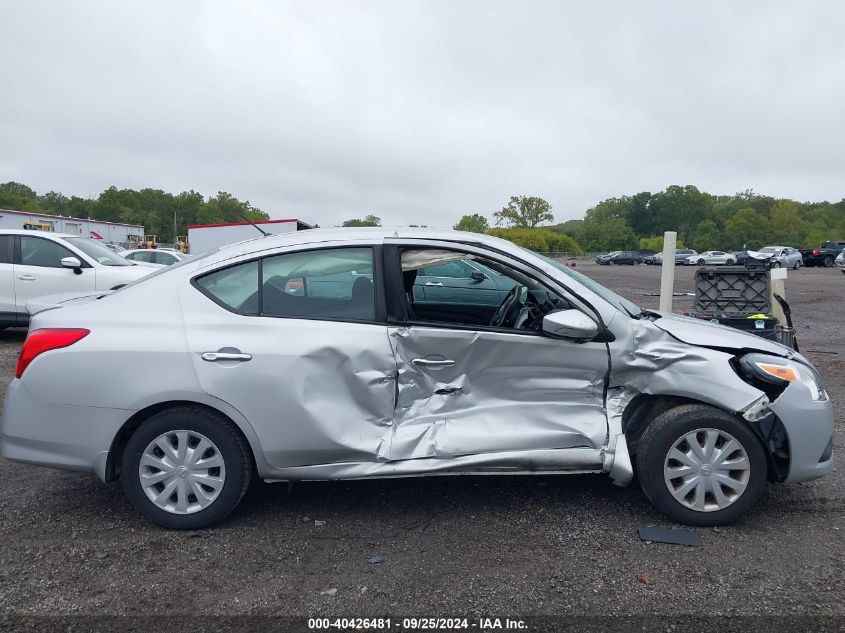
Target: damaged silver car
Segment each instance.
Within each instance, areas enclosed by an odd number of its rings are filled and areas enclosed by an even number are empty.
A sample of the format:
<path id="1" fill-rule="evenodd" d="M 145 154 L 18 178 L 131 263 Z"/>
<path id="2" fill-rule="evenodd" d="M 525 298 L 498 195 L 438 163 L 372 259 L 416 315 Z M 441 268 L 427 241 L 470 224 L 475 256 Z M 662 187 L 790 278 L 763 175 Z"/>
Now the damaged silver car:
<path id="1" fill-rule="evenodd" d="M 318 480 L 458 474 L 606 473 L 622 487 L 636 474 L 645 493 L 658 510 L 683 524 L 712 525 L 733 521 L 754 506 L 767 482 L 800 482 L 823 476 L 832 469 L 832 408 L 820 376 L 807 359 L 788 348 L 742 332 L 688 318 L 644 310 L 575 271 L 494 237 L 452 231 L 314 230 L 250 240 L 185 260 L 114 292 L 40 298 L 28 304 L 33 320 L 5 400 L 1 454 L 13 461 L 93 472 L 105 482 L 120 479 L 130 500 L 147 518 L 170 528 L 195 528 L 219 522 L 235 508 L 254 475 L 268 481 Z M 462 262 L 474 272 L 446 295 L 418 282 L 419 273 L 452 262 Z"/>

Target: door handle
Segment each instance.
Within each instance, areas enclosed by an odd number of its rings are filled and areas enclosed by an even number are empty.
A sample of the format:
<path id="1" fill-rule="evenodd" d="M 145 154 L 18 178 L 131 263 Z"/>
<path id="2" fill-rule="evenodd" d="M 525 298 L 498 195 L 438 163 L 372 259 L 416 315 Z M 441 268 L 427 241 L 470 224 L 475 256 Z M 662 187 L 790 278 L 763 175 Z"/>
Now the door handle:
<path id="1" fill-rule="evenodd" d="M 35 281 L 35 277 L 31 275 L 26 274 L 24 275 L 18 276 L 17 279 L 24 281 Z"/>
<path id="2" fill-rule="evenodd" d="M 252 355 L 243 353 L 217 352 L 206 352 L 201 355 L 201 358 L 205 361 L 211 362 L 226 361 L 237 361 L 244 362 L 252 359 Z"/>
<path id="3" fill-rule="evenodd" d="M 432 286 L 437 287 L 441 287 L 444 285 L 440 282 L 430 282 L 430 281 L 425 283 L 425 286 Z"/>
<path id="4" fill-rule="evenodd" d="M 413 364 L 418 366 L 441 367 L 449 367 L 455 365 L 455 361 L 447 359 L 445 360 L 432 360 L 421 358 L 416 358 L 412 360 Z"/>

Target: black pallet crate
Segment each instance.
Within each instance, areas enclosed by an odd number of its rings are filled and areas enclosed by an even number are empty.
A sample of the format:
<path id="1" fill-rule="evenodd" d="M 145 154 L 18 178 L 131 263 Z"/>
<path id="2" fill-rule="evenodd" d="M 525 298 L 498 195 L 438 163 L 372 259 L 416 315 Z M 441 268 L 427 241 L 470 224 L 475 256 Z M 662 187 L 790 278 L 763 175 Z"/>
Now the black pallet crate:
<path id="1" fill-rule="evenodd" d="M 768 270 L 761 268 L 748 268 L 744 266 L 723 266 L 719 267 L 704 267 L 697 269 L 695 277 L 695 297 L 694 312 L 698 317 L 742 317 L 754 314 L 770 315 L 772 307 L 770 300 L 770 279 Z"/>

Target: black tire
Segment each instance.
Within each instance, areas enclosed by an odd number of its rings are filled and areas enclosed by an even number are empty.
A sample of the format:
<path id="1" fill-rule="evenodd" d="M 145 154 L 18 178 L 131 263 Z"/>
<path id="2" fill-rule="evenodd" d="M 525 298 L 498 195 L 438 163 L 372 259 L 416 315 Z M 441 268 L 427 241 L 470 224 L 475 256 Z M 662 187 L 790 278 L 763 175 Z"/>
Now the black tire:
<path id="1" fill-rule="evenodd" d="M 729 266 L 734 265 L 735 261 L 731 259 L 727 259 L 726 261 L 726 265 Z"/>
<path id="2" fill-rule="evenodd" d="M 151 521 L 170 529 L 197 529 L 211 526 L 220 522 L 233 511 L 244 495 L 250 483 L 253 469 L 253 460 L 248 444 L 230 422 L 221 415 L 200 407 L 186 405 L 176 407 L 157 413 L 144 422 L 129 439 L 122 458 L 122 481 L 125 492 L 137 510 Z M 142 453 L 154 439 L 167 431 L 185 430 L 200 433 L 216 445 L 225 465 L 225 479 L 219 495 L 205 508 L 190 514 L 174 514 L 158 507 L 146 496 L 140 482 L 139 467 Z"/>
<path id="3" fill-rule="evenodd" d="M 704 266 L 706 262 L 705 261 L 704 259 L 700 259 L 697 261 L 697 265 L 700 266 Z"/>
<path id="4" fill-rule="evenodd" d="M 770 268 L 780 268 L 781 266 L 781 262 L 776 260 L 771 263 Z"/>
<path id="5" fill-rule="evenodd" d="M 823 263 L 824 267 L 832 267 L 834 264 L 834 259 L 833 257 L 828 255 L 824 258 Z"/>
<path id="6" fill-rule="evenodd" d="M 638 443 L 637 456 L 637 471 L 642 490 L 657 510 L 675 521 L 685 524 L 700 526 L 720 525 L 734 522 L 753 507 L 762 495 L 766 481 L 768 463 L 762 442 L 746 424 L 727 412 L 708 405 L 691 405 L 678 406 L 661 414 L 646 428 Z M 686 433 L 707 428 L 725 431 L 734 437 L 746 452 L 750 465 L 749 477 L 745 490 L 732 504 L 722 509 L 707 512 L 694 510 L 683 505 L 672 496 L 664 479 L 664 464 L 669 451 L 677 440 Z"/>
<path id="7" fill-rule="evenodd" d="M 799 270 L 802 264 L 802 262 L 801 260 L 797 260 L 793 267 L 793 270 Z"/>

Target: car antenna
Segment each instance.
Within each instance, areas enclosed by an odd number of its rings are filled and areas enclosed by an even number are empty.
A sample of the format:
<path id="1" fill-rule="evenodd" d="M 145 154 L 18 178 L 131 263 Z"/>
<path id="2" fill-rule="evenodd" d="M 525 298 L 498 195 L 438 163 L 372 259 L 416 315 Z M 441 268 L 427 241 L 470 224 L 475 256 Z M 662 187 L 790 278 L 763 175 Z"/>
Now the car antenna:
<path id="1" fill-rule="evenodd" d="M 262 235 L 266 237 L 272 235 L 261 228 L 256 224 L 250 220 L 244 215 L 240 213 L 240 217 L 259 231 Z"/>

